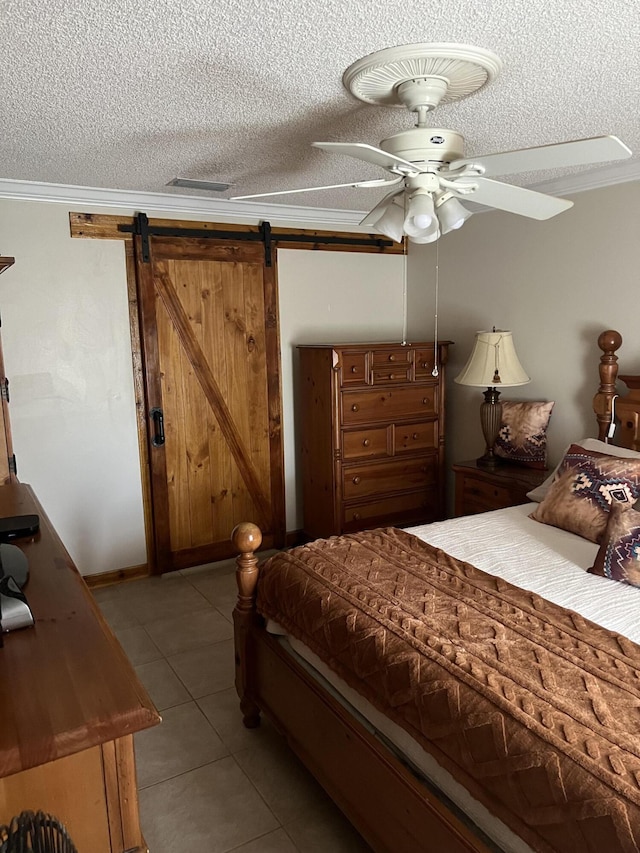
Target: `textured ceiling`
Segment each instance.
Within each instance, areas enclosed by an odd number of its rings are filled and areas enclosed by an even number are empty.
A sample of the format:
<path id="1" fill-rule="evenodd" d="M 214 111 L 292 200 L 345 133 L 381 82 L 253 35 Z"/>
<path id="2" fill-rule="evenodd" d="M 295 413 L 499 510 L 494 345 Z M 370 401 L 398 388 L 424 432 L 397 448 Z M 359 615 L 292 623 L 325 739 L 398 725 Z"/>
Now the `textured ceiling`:
<path id="1" fill-rule="evenodd" d="M 203 196 L 204 192 L 165 187 L 174 176 L 230 182 L 233 189 L 214 197 L 381 177 L 386 174 L 373 166 L 311 148 L 312 140 L 362 141 L 375 145 L 390 134 L 414 124 L 405 110 L 364 105 L 342 89 L 342 71 L 360 56 L 393 45 L 420 42 L 462 42 L 493 50 L 505 63 L 499 78 L 473 96 L 433 112 L 433 127 L 453 128 L 465 135 L 467 156 L 611 133 L 618 135 L 640 160 L 640 14 L 636 0 L 450 0 L 445 4 L 422 0 L 313 0 L 180 0 L 1 0 L 0 40 L 1 98 L 0 178 Z M 360 189 L 284 196 L 276 202 L 317 207 L 367 210 L 381 197 L 381 191 Z M 511 179 L 520 184 L 549 180 L 559 174 L 540 172 Z"/>

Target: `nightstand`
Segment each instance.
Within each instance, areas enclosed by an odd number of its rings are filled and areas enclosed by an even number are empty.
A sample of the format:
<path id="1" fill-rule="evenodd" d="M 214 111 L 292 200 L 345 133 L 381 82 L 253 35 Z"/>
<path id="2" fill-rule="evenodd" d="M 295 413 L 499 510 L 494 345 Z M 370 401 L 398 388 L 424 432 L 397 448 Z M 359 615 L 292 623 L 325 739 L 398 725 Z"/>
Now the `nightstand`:
<path id="1" fill-rule="evenodd" d="M 542 483 L 549 474 L 548 470 L 533 469 L 504 463 L 491 468 L 478 465 L 475 460 L 453 464 L 452 468 L 455 473 L 455 515 L 460 516 L 505 508 L 527 502 L 526 493 Z"/>

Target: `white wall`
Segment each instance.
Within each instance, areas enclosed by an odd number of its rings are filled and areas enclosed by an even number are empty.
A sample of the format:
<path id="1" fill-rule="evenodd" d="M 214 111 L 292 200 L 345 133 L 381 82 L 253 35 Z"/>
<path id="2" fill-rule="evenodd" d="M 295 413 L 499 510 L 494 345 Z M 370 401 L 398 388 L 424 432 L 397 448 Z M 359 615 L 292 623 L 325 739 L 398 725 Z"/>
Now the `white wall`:
<path id="1" fill-rule="evenodd" d="M 457 385 L 452 381 L 470 354 L 475 331 L 493 327 L 512 330 L 519 358 L 532 379 L 529 385 L 503 390 L 503 399 L 556 400 L 549 428 L 550 459 L 555 463 L 570 440 L 596 434 L 591 400 L 599 384 L 597 335 L 605 329 L 616 329 L 624 336 L 620 356 L 621 372 L 640 374 L 640 336 L 637 331 L 640 302 L 640 183 L 633 182 L 573 195 L 574 208 L 550 220 L 539 222 L 495 211 L 474 216 L 460 230 L 445 236 L 438 245 L 440 337 L 454 339 L 447 379 L 448 407 L 448 461 L 476 458 L 484 450 L 477 411 L 482 400 L 482 391 Z M 436 248 L 409 244 L 409 337 L 427 336 L 432 326 Z"/>
<path id="2" fill-rule="evenodd" d="M 67 210 L 58 205 L 0 201 L 0 229 L 3 254 L 14 256 L 17 262 L 0 277 L 0 301 L 5 368 L 10 381 L 10 415 L 19 479 L 31 485 L 78 567 L 85 573 L 101 572 L 146 562 L 133 385 L 123 244 L 119 241 L 71 240 Z"/>
<path id="3" fill-rule="evenodd" d="M 296 530 L 302 527 L 302 483 L 296 483 L 297 459 L 301 438 L 296 429 L 295 389 L 299 380 L 296 344 L 380 341 L 402 341 L 404 321 L 404 256 L 295 250 L 278 250 L 278 267 L 282 372 L 283 426 L 285 453 L 285 476 L 287 531 Z"/>
<path id="4" fill-rule="evenodd" d="M 143 564 L 146 556 L 123 243 L 119 241 L 70 239 L 69 210 L 130 214 L 132 210 L 104 210 L 89 206 L 0 199 L 1 254 L 15 256 L 16 263 L 0 277 L 0 304 L 5 368 L 10 380 L 10 416 L 20 481 L 30 483 L 82 574 L 93 574 Z M 287 529 L 296 529 L 300 517 L 295 482 L 293 391 L 293 350 L 296 342 L 401 338 L 403 317 L 404 257 L 288 250 L 279 253 L 283 366 L 284 434 L 286 450 Z"/>

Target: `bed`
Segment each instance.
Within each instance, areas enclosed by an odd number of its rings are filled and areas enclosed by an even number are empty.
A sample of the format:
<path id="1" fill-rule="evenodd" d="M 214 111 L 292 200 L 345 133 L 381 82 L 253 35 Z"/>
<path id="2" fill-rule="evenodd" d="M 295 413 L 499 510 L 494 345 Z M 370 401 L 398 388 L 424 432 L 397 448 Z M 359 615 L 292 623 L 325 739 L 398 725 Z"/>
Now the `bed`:
<path id="1" fill-rule="evenodd" d="M 618 332 L 601 333 L 600 384 L 593 403 L 600 438 L 573 446 L 534 503 L 406 530 L 382 529 L 323 540 L 279 554 L 259 567 L 260 530 L 249 522 L 236 526 L 238 599 L 234 612 L 237 688 L 245 726 L 256 727 L 263 711 L 376 852 L 400 853 L 420 851 L 528 853 L 532 851 L 640 851 L 640 644 L 640 592 L 630 575 L 617 582 L 610 569 L 622 538 L 613 539 L 613 522 L 629 524 L 638 491 L 625 495 L 618 468 L 640 473 L 640 377 L 620 376 L 630 390 L 624 397 L 616 392 Z M 588 524 L 587 537 L 529 517 L 557 511 L 551 498 L 560 493 L 574 459 L 578 465 L 600 465 L 617 475 L 606 480 L 616 508 L 596 518 L 568 508 L 570 521 Z M 616 443 L 627 450 L 603 446 L 615 417 Z M 585 507 L 582 492 L 571 495 Z M 600 565 L 600 575 L 586 570 Z"/>

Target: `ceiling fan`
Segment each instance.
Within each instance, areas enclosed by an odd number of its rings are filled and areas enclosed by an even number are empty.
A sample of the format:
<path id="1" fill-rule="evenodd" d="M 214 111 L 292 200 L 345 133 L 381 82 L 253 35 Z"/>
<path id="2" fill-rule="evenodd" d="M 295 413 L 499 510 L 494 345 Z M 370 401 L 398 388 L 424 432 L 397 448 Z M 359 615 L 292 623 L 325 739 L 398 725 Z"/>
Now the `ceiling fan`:
<path id="1" fill-rule="evenodd" d="M 380 50 L 357 61 L 344 72 L 343 83 L 354 96 L 367 103 L 405 108 L 418 115 L 415 128 L 401 131 L 382 141 L 379 148 L 365 143 L 313 142 L 314 146 L 328 152 L 341 154 L 382 167 L 394 177 L 233 197 L 239 200 L 347 187 L 392 189 L 360 222 L 401 243 L 404 235 L 414 242 L 427 243 L 462 225 L 472 212 L 458 200 L 465 200 L 539 220 L 550 218 L 571 207 L 573 202 L 492 179 L 496 176 L 599 163 L 627 158 L 633 152 L 615 136 L 604 136 L 474 157 L 464 158 L 464 136 L 453 130 L 429 127 L 427 116 L 438 104 L 451 102 L 469 96 L 497 77 L 502 67 L 502 60 L 489 50 L 458 44 L 414 44 Z"/>

